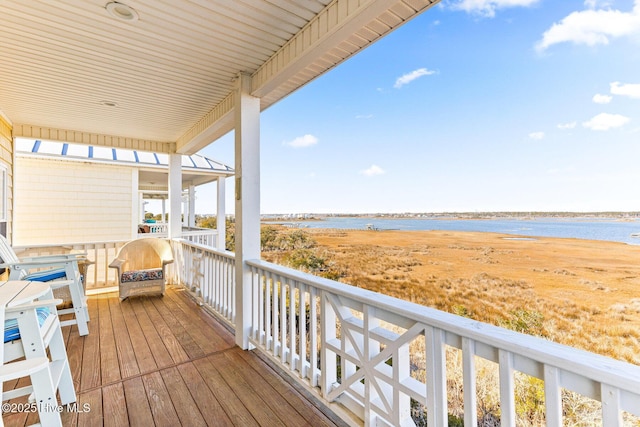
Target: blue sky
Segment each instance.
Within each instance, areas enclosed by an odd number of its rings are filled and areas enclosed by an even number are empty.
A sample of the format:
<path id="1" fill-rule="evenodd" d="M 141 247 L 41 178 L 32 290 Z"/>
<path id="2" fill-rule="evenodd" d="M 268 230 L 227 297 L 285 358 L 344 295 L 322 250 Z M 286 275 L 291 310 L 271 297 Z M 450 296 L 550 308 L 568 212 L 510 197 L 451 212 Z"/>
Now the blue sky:
<path id="1" fill-rule="evenodd" d="M 261 213 L 333 213 L 480 211 L 640 211 L 640 0 L 444 0 L 372 46 L 268 109 L 261 117 Z M 202 154 L 233 165 L 233 133 L 205 148 Z M 198 191 L 197 213 L 215 213 L 215 191 L 204 187 Z M 233 212 L 233 184 L 229 179 L 227 210 Z"/>

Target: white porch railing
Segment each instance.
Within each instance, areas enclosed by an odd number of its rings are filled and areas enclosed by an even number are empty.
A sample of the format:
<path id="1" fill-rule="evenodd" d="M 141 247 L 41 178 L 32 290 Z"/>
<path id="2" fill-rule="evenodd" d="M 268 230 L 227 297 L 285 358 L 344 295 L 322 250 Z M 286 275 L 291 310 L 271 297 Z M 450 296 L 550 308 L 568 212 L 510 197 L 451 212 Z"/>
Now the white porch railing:
<path id="1" fill-rule="evenodd" d="M 182 238 L 194 243 L 206 246 L 212 247 L 216 247 L 217 243 L 217 238 L 218 234 L 216 229 L 190 229 L 182 231 Z"/>
<path id="2" fill-rule="evenodd" d="M 495 387 L 498 392 L 503 426 L 516 426 L 515 378 L 523 374 L 543 380 L 546 422 L 550 426 L 563 426 L 563 389 L 571 390 L 602 403 L 601 417 L 604 426 L 622 426 L 622 410 L 640 417 L 640 367 L 383 295 L 285 268 L 262 261 L 248 261 L 253 273 L 251 305 L 252 315 L 251 343 L 280 362 L 281 366 L 312 388 L 320 387 L 321 396 L 328 402 L 338 402 L 350 410 L 368 425 L 387 424 L 395 426 L 411 425 L 411 399 L 424 406 L 428 426 L 444 426 L 448 421 L 447 368 L 450 356 L 457 351 L 461 358 L 464 405 L 464 425 L 477 426 L 478 405 L 476 384 L 483 374 L 478 368 L 482 358 L 497 365 L 499 380 Z"/>
<path id="3" fill-rule="evenodd" d="M 148 227 L 149 231 L 146 233 L 139 233 L 142 234 L 166 234 L 168 231 L 168 223 L 142 223 L 144 224 L 139 224 L 139 227 Z"/>
<path id="4" fill-rule="evenodd" d="M 214 247 L 217 245 L 217 230 L 213 229 L 183 229 L 182 234 L 182 238 L 198 244 Z M 143 238 L 153 237 L 168 238 L 168 231 L 167 227 L 163 227 L 156 231 L 152 231 L 149 233 L 138 233 L 137 238 Z M 158 224 L 162 226 L 166 224 Z"/>
<path id="5" fill-rule="evenodd" d="M 172 282 L 181 284 L 196 294 L 206 306 L 222 317 L 229 324 L 233 326 L 235 322 L 235 257 L 233 253 L 216 249 L 209 246 L 191 242 L 184 239 L 172 240 L 174 255 L 174 263 L 169 266 Z"/>
<path id="6" fill-rule="evenodd" d="M 116 271 L 108 267 L 115 258 L 119 250 L 128 240 L 82 243 L 72 243 L 61 245 L 43 245 L 15 246 L 14 250 L 20 258 L 24 257 L 68 253 L 82 253 L 87 255 L 87 259 L 93 263 L 87 267 L 85 274 L 86 286 L 87 290 L 97 290 L 117 286 Z M 211 229 L 183 230 L 183 239 L 203 245 L 215 246 L 217 237 L 217 231 Z M 152 237 L 167 238 L 160 233 L 142 233 L 138 237 Z"/>
<path id="7" fill-rule="evenodd" d="M 412 425 L 411 409 L 425 410 L 428 426 L 446 425 L 451 392 L 452 359 L 459 360 L 461 384 L 459 394 L 463 396 L 465 425 L 474 426 L 478 423 L 479 389 L 487 374 L 486 364 L 494 366 L 497 373 L 493 388 L 499 397 L 502 426 L 516 425 L 518 379 L 525 375 L 542 380 L 546 421 L 549 426 L 563 426 L 563 402 L 567 389 L 601 403 L 600 417 L 593 422 L 609 427 L 623 425 L 623 411 L 640 417 L 640 367 L 440 311 L 258 260 L 246 262 L 252 272 L 251 295 L 245 303 L 251 312 L 250 343 L 277 362 L 295 378 L 330 404 L 347 409 L 367 424 Z M 233 326 L 235 322 L 235 261 L 233 253 L 179 239 L 172 242 L 175 260 L 169 278 L 195 292 L 203 304 Z M 63 251 L 89 251 L 89 259 L 100 260 L 92 278 L 96 282 L 109 281 L 98 276 L 124 241 L 71 245 L 56 249 L 30 248 L 30 254 L 59 253 Z"/>

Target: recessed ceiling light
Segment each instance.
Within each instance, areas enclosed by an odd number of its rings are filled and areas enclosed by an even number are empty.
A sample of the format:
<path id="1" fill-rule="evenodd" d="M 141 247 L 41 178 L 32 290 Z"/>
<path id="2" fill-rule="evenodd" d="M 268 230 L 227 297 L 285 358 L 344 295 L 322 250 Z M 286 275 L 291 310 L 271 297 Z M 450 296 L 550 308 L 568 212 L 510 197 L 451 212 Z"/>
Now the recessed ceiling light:
<path id="1" fill-rule="evenodd" d="M 112 101 L 102 100 L 103 101 L 99 101 L 99 104 L 104 106 L 113 107 L 117 107 L 118 105 L 117 103 Z"/>
<path id="2" fill-rule="evenodd" d="M 126 21 L 137 21 L 139 17 L 138 13 L 134 9 L 127 5 L 117 2 L 111 2 L 106 4 L 105 8 L 109 13 L 112 16 L 118 19 Z"/>

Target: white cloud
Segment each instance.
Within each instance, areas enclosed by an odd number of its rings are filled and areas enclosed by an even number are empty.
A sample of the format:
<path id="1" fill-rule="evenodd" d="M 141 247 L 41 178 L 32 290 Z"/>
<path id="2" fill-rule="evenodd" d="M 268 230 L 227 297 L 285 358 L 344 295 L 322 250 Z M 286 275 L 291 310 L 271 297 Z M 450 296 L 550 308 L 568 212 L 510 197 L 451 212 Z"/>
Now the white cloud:
<path id="1" fill-rule="evenodd" d="M 283 144 L 294 148 L 299 148 L 308 147 L 314 145 L 318 143 L 318 138 L 310 134 L 306 134 L 306 135 L 296 138 L 290 141 L 283 142 Z"/>
<path id="2" fill-rule="evenodd" d="M 594 103 L 603 104 L 607 104 L 611 102 L 612 98 L 613 97 L 609 95 L 597 94 L 593 96 L 592 100 Z"/>
<path id="3" fill-rule="evenodd" d="M 558 23 L 554 23 L 543 35 L 541 40 L 536 45 L 536 50 L 542 51 L 555 44 L 569 42 L 591 46 L 600 44 L 607 45 L 611 39 L 640 33 L 640 0 L 635 0 L 634 7 L 631 12 L 623 12 L 619 10 L 607 9 L 589 9 L 571 13 Z M 586 2 L 587 7 L 597 6 L 599 2 Z"/>
<path id="4" fill-rule="evenodd" d="M 613 128 L 617 128 L 623 126 L 631 120 L 628 117 L 617 114 L 602 113 L 595 116 L 591 119 L 589 121 L 583 122 L 583 126 L 592 130 L 605 131 Z"/>
<path id="5" fill-rule="evenodd" d="M 612 94 L 626 96 L 637 99 L 640 99 L 640 84 L 622 84 L 618 82 L 614 82 L 610 84 L 610 90 Z"/>
<path id="6" fill-rule="evenodd" d="M 435 74 L 436 72 L 432 70 L 428 70 L 427 68 L 420 68 L 405 74 L 397 79 L 394 85 L 394 88 L 398 89 L 407 84 L 423 76 Z"/>
<path id="7" fill-rule="evenodd" d="M 360 171 L 360 173 L 366 176 L 371 176 L 380 175 L 385 173 L 385 171 L 377 165 L 373 164 L 372 166 L 367 169 Z"/>
<path id="8" fill-rule="evenodd" d="M 533 132 L 528 135 L 530 139 L 535 140 L 540 140 L 544 139 L 545 135 L 545 133 L 540 131 L 536 132 Z"/>
<path id="9" fill-rule="evenodd" d="M 571 122 L 559 124 L 558 123 L 557 127 L 562 130 L 574 129 L 578 123 L 575 121 Z"/>
<path id="10" fill-rule="evenodd" d="M 453 3 L 451 6 L 454 10 L 462 10 L 468 13 L 476 14 L 485 17 L 494 17 L 496 10 L 512 7 L 527 7 L 532 6 L 539 2 L 539 0 L 460 0 Z"/>

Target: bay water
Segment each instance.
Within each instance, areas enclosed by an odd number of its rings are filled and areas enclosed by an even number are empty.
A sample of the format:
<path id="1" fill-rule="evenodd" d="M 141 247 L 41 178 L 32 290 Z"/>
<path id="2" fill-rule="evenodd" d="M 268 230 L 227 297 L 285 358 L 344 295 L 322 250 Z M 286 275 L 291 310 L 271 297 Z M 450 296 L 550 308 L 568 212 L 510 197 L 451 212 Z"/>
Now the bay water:
<path id="1" fill-rule="evenodd" d="M 516 236 L 573 238 L 621 242 L 629 244 L 640 244 L 640 237 L 632 237 L 632 233 L 640 233 L 640 221 L 634 220 L 579 218 L 552 218 L 518 219 L 437 219 L 411 218 L 382 218 L 360 217 L 327 217 L 321 220 L 307 221 L 295 223 L 301 227 L 339 229 L 366 229 L 369 224 L 380 230 L 436 230 L 490 232 L 509 234 Z"/>

